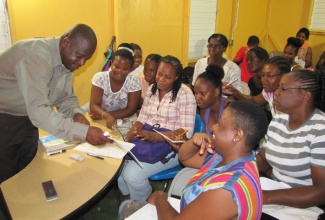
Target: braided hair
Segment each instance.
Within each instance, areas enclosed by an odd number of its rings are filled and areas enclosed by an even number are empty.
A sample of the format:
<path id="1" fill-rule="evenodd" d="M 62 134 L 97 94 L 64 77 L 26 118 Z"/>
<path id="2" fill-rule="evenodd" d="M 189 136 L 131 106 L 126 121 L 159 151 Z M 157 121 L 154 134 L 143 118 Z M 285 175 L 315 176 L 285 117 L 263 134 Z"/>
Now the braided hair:
<path id="1" fill-rule="evenodd" d="M 295 79 L 301 83 L 301 87 L 312 94 L 315 108 L 317 108 L 324 112 L 325 112 L 325 73 L 323 72 L 319 72 L 317 73 L 306 70 L 296 70 L 298 71 L 293 71 Z"/>
<path id="2" fill-rule="evenodd" d="M 174 82 L 172 88 L 172 96 L 170 102 L 170 103 L 174 102 L 177 96 L 177 94 L 181 86 L 182 82 L 182 78 L 181 76 L 183 69 L 182 65 L 179 59 L 173 56 L 169 55 L 166 56 L 161 58 L 159 65 L 163 62 L 163 63 L 170 64 L 175 72 L 177 77 L 177 78 Z M 155 94 L 158 88 L 157 86 L 157 82 L 154 82 L 152 87 L 151 90 L 151 96 Z"/>
<path id="3" fill-rule="evenodd" d="M 271 58 L 264 64 L 272 64 L 276 66 L 277 66 L 280 71 L 280 75 L 281 74 L 287 73 L 291 71 L 291 66 L 288 61 L 284 58 L 280 56 L 275 56 Z"/>
<path id="4" fill-rule="evenodd" d="M 145 60 L 150 60 L 156 62 L 154 63 L 159 64 L 160 60 L 161 60 L 162 56 L 158 54 L 149 54 L 146 58 Z M 158 65 L 157 66 L 158 69 Z M 157 72 L 157 69 L 156 70 Z"/>

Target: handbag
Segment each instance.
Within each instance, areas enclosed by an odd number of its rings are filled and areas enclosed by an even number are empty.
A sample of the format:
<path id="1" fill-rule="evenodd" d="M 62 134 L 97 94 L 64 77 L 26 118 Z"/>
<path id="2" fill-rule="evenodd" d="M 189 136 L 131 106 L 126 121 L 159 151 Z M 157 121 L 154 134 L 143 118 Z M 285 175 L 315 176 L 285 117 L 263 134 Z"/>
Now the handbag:
<path id="1" fill-rule="evenodd" d="M 132 142 L 136 145 L 131 149 L 131 152 L 137 157 L 139 161 L 148 163 L 153 164 L 157 162 L 162 161 L 166 158 L 166 156 L 172 152 L 173 152 L 173 150 L 167 142 L 163 141 L 159 141 L 151 142 L 142 140 L 138 138 L 134 138 Z M 155 132 L 152 130 L 154 129 L 161 132 L 170 131 L 169 129 L 164 128 L 160 128 L 160 127 L 157 123 L 153 126 L 145 123 L 142 129 L 143 130 Z M 173 156 L 174 157 L 176 156 L 176 152 Z M 128 157 L 127 159 L 133 159 L 129 157 Z"/>

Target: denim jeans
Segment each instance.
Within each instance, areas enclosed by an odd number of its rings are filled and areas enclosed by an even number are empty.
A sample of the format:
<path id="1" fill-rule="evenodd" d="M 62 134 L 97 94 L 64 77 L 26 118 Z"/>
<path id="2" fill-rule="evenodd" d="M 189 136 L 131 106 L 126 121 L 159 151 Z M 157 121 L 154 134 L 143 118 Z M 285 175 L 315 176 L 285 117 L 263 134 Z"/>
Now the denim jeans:
<path id="1" fill-rule="evenodd" d="M 143 170 L 134 160 L 128 160 L 125 164 L 121 174 L 118 179 L 118 186 L 123 195 L 127 195 L 130 194 L 130 198 L 135 200 L 144 201 L 149 197 L 152 191 L 152 188 L 149 182 L 148 178 L 152 175 L 161 171 L 166 170 L 173 167 L 179 164 L 178 157 L 177 153 L 175 158 L 171 158 L 165 165 L 160 161 L 154 164 L 152 164 L 141 162 L 143 166 Z"/>

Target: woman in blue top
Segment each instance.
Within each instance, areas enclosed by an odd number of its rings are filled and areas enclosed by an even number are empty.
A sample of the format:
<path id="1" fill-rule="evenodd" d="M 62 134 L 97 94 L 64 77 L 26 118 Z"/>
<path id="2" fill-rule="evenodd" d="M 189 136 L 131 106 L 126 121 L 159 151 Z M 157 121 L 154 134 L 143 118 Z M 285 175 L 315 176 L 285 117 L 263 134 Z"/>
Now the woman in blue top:
<path id="1" fill-rule="evenodd" d="M 226 98 L 222 96 L 222 78 L 224 77 L 224 73 L 223 68 L 217 65 L 208 65 L 205 72 L 199 75 L 195 82 L 194 87 L 195 98 L 198 106 L 200 109 L 200 115 L 205 124 L 205 132 L 211 135 L 212 126 L 218 122 L 224 109 L 225 101 Z"/>

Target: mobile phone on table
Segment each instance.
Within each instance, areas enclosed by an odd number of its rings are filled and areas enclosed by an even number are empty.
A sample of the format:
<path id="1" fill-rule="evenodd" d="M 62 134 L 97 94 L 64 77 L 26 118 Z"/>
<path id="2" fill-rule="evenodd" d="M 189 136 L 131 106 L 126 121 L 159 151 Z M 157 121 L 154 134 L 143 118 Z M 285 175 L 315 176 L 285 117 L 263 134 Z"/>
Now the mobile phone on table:
<path id="1" fill-rule="evenodd" d="M 58 195 L 55 188 L 53 183 L 52 180 L 47 181 L 43 182 L 42 181 L 42 186 L 47 200 L 48 202 L 58 199 Z"/>

